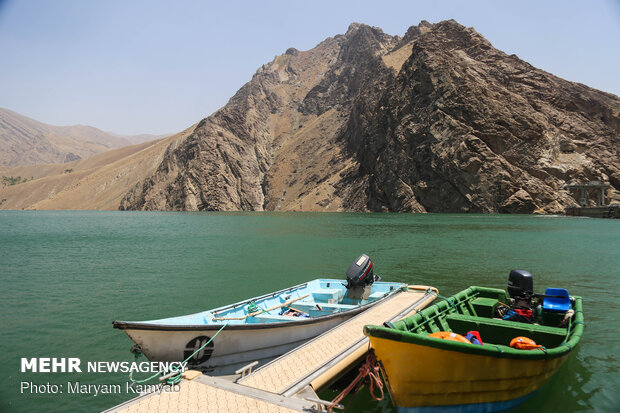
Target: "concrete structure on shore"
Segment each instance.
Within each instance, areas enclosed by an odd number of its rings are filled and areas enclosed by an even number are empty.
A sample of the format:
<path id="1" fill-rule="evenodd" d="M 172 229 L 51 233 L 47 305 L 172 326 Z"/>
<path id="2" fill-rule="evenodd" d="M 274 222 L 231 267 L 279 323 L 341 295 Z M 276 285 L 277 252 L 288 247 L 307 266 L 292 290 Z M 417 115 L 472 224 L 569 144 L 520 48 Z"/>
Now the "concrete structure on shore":
<path id="1" fill-rule="evenodd" d="M 611 186 L 610 184 L 598 181 L 590 181 L 592 182 L 565 185 L 564 189 L 578 191 L 580 192 L 579 201 L 580 207 L 568 207 L 565 212 L 566 215 L 577 216 L 583 216 L 599 218 L 620 218 L 620 205 L 606 205 L 606 192 Z M 589 193 L 595 192 L 596 196 L 596 206 L 589 206 Z"/>
<path id="2" fill-rule="evenodd" d="M 596 200 L 597 202 L 597 206 L 606 206 L 606 199 L 605 194 L 607 189 L 611 187 L 610 184 L 597 181 L 586 182 L 588 183 L 577 184 L 573 184 L 565 185 L 564 188 L 570 190 L 580 190 L 580 198 L 579 202 L 581 207 L 588 207 L 589 199 L 588 195 L 589 191 L 597 191 L 597 196 Z"/>

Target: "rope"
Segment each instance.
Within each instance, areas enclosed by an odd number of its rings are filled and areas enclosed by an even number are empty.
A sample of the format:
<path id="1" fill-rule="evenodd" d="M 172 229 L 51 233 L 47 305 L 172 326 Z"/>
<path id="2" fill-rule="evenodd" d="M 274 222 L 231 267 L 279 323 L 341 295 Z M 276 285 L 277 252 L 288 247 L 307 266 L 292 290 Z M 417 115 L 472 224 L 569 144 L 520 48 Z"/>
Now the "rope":
<path id="1" fill-rule="evenodd" d="M 248 313 L 254 313 L 260 311 L 260 312 L 264 312 L 254 301 L 250 301 L 247 308 Z"/>
<path id="2" fill-rule="evenodd" d="M 425 316 L 424 312 L 418 312 L 422 320 L 422 324 L 421 322 L 419 326 L 420 326 L 424 324 L 429 321 L 431 320 L 429 319 Z"/>
<path id="3" fill-rule="evenodd" d="M 355 379 L 335 398 L 329 406 L 327 406 L 329 412 L 331 413 L 336 405 L 343 399 L 367 377 L 370 377 L 370 394 L 373 399 L 377 401 L 383 400 L 384 396 L 383 383 L 380 377 L 380 368 L 374 353 L 372 350 L 368 352 L 365 363 L 360 367 L 359 372 Z M 379 389 L 381 393 L 380 397 L 375 396 L 375 387 Z"/>
<path id="4" fill-rule="evenodd" d="M 166 384 L 176 384 L 181 380 L 182 376 L 182 372 L 178 370 L 184 364 L 187 362 L 195 355 L 207 346 L 229 323 L 225 323 L 205 344 L 195 351 L 182 362 L 178 368 L 173 368 L 177 373 L 166 380 Z M 136 383 L 140 384 L 148 381 L 154 378 L 163 373 L 162 369 L 151 376 L 145 379 L 141 380 L 137 380 L 133 379 L 133 371 L 130 371 L 129 379 L 132 385 Z M 131 350 L 135 357 L 135 359 L 138 359 L 142 353 L 135 345 Z"/>
<path id="5" fill-rule="evenodd" d="M 260 314 L 269 312 L 278 308 L 284 307 L 288 307 L 292 303 L 300 300 L 309 296 L 311 294 L 305 294 L 305 295 L 292 299 L 281 304 L 270 308 L 265 310 L 260 309 L 254 302 L 251 302 L 248 307 L 248 314 L 238 317 L 213 317 L 213 321 L 234 320 L 243 320 L 249 317 L 255 316 Z M 253 306 L 259 310 L 253 311 L 251 309 L 252 304 L 255 304 Z"/>

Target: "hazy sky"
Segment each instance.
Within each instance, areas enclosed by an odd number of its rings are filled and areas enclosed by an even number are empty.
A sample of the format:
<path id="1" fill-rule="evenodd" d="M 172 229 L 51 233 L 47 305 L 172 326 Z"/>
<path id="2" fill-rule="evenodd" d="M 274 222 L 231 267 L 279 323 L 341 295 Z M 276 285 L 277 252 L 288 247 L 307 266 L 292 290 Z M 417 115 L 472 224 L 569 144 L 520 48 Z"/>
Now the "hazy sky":
<path id="1" fill-rule="evenodd" d="M 292 1 L 165 1 L 0 0 L 0 106 L 54 125 L 86 124 L 122 134 L 178 132 L 218 109 L 250 78 L 256 69 L 291 47 L 301 50 L 310 49 L 327 37 L 345 32 L 352 21 L 380 27 L 387 33 L 403 35 L 409 26 L 416 25 L 423 19 L 432 23 L 451 18 L 467 26 L 472 26 L 496 47 L 561 77 L 620 95 L 620 0 L 564 1 L 427 1 Z"/>

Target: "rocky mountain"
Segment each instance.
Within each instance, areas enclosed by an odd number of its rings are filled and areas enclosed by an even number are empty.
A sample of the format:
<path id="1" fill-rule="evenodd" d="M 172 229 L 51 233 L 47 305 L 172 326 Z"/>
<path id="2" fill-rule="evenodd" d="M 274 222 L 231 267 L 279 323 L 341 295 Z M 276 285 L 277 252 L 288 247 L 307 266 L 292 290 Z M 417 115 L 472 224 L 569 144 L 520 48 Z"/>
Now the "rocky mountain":
<path id="1" fill-rule="evenodd" d="M 45 124 L 6 109 L 0 108 L 0 167 L 8 167 L 48 163 L 64 163 L 86 158 L 110 149 L 145 142 L 159 137 L 151 135 L 123 136 L 105 132 L 93 127 L 81 125 L 59 127 Z"/>
<path id="2" fill-rule="evenodd" d="M 290 49 L 259 69 L 223 108 L 201 122 L 182 143 L 168 149 L 156 171 L 124 196 L 120 209 L 165 210 L 301 210 L 435 212 L 491 212 L 528 213 L 539 210 L 556 214 L 576 201 L 562 186 L 571 181 L 603 180 L 612 184 L 612 197 L 620 198 L 620 100 L 617 96 L 561 79 L 533 66 L 515 56 L 501 52 L 475 30 L 447 20 L 433 25 L 424 21 L 410 28 L 403 37 L 391 36 L 374 27 L 353 23 L 345 34 L 329 38 L 307 52 Z"/>
<path id="3" fill-rule="evenodd" d="M 556 213 L 577 202 L 563 187 L 567 182 L 599 180 L 611 183 L 610 197 L 620 201 L 620 101 L 619 97 L 558 78 L 494 47 L 472 28 L 466 28 L 451 20 L 433 24 L 423 22 L 410 28 L 403 37 L 387 35 L 377 28 L 353 23 L 345 34 L 329 38 L 307 52 L 291 49 L 261 67 L 224 107 L 186 131 L 159 143 L 117 153 L 115 160 L 76 163 L 76 172 L 56 168 L 54 177 L 42 177 L 0 190 L 4 208 L 112 208 L 146 210 L 258 210 L 456 212 Z M 88 196 L 88 203 L 77 201 Z"/>

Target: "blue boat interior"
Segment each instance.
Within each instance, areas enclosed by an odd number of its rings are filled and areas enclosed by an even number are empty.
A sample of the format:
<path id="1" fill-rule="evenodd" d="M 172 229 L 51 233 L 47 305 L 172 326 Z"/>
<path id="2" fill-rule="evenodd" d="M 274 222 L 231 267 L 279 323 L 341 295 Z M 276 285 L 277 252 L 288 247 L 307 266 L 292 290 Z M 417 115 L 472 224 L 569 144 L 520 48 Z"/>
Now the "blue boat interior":
<path id="1" fill-rule="evenodd" d="M 354 309 L 381 299 L 395 291 L 405 287 L 404 283 L 381 282 L 375 282 L 368 287 L 370 291 L 361 298 L 356 294 L 352 294 L 345 286 L 347 281 L 336 279 L 317 279 L 300 285 L 276 292 L 222 307 L 193 314 L 162 319 L 138 322 L 140 324 L 166 325 L 173 326 L 222 324 L 226 322 L 230 324 L 253 324 L 296 321 L 305 318 L 315 318 Z"/>

